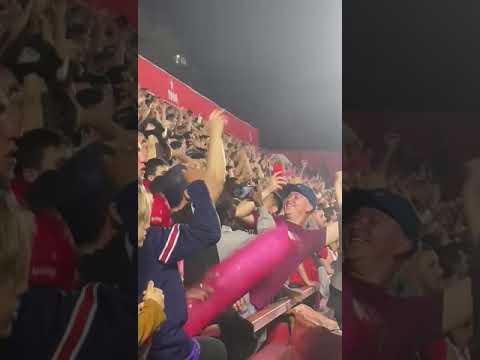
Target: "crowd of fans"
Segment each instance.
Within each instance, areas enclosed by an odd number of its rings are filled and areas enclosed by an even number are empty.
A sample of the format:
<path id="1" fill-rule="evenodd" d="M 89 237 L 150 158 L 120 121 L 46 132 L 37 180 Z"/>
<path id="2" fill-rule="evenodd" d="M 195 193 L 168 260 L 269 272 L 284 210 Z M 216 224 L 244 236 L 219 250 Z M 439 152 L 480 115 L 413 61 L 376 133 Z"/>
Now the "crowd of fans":
<path id="1" fill-rule="evenodd" d="M 387 134 L 374 151 L 345 124 L 343 157 L 344 173 L 343 189 L 346 199 L 344 207 L 344 225 L 349 229 L 344 251 L 352 284 L 348 284 L 350 293 L 344 295 L 344 310 L 351 306 L 351 327 L 343 333 L 355 334 L 347 339 L 347 357 L 355 353 L 354 358 L 385 358 L 450 359 L 463 360 L 472 358 L 470 353 L 473 337 L 473 318 L 469 283 L 476 254 L 472 240 L 473 218 L 479 216 L 466 206 L 470 198 L 474 199 L 474 193 L 466 187 L 458 190 L 454 197 L 450 188 L 448 197 L 440 185 L 441 181 L 427 162 L 416 161 L 407 155 L 410 151 L 398 134 Z M 386 337 L 384 353 L 373 345 L 369 347 L 365 336 L 357 336 L 358 328 L 359 306 L 372 306 L 382 319 L 393 324 L 388 330 L 395 336 L 402 337 L 402 331 L 409 329 L 403 336 L 409 340 L 401 341 Z M 402 235 L 397 236 L 396 230 L 375 234 L 377 225 L 384 213 L 393 219 L 402 229 Z M 376 288 L 369 288 L 371 300 L 365 300 L 365 288 L 359 291 L 358 280 L 387 288 L 391 297 L 387 297 Z M 403 253 L 396 248 L 396 237 L 401 238 L 407 236 L 413 243 L 413 247 Z M 371 299 L 382 297 L 384 304 L 391 304 L 388 313 Z M 435 297 L 443 297 L 443 310 L 439 309 Z M 382 250 L 381 237 L 390 239 Z M 363 332 L 370 331 L 374 326 L 364 324 Z M 371 226 L 367 235 L 361 221 Z M 396 302 L 399 298 L 413 300 L 405 303 Z M 475 175 L 472 167 L 467 178 Z M 456 297 L 455 301 L 449 301 L 449 294 Z M 358 241 L 363 238 L 368 239 L 364 244 Z M 362 353 L 354 352 L 363 346 Z M 415 331 L 408 327 L 413 323 Z M 450 327 L 445 326 L 448 318 Z"/>
<path id="2" fill-rule="evenodd" d="M 11 0 L 0 3 L 0 190 L 0 355 L 6 359 L 98 359 L 129 358 L 137 356 L 137 348 L 134 343 L 138 304 L 131 295 L 136 290 L 136 181 L 137 88 L 136 84 L 137 40 L 136 29 L 130 28 L 125 18 L 97 10 L 87 3 L 74 0 Z M 144 306 L 161 302 L 161 294 L 152 287 L 147 287 Z"/>
<path id="3" fill-rule="evenodd" d="M 339 207 L 331 179 L 321 179 L 309 166 L 290 164 L 283 156 L 268 154 L 224 134 L 222 112 L 212 114 L 207 125 L 192 113 L 171 107 L 137 88 L 137 37 L 124 18 L 102 12 L 79 0 L 13 0 L 1 3 L 0 92 L 0 279 L 0 351 L 2 357 L 15 359 L 112 358 L 144 357 L 148 353 L 151 358 L 182 358 L 176 355 L 187 352 L 186 357 L 245 359 L 258 350 L 263 340 L 255 337 L 251 323 L 245 319 L 258 310 L 247 295 L 204 330 L 203 336 L 190 341 L 181 330 L 186 314 L 186 300 L 206 300 L 210 291 L 197 283 L 205 271 L 255 236 L 262 223 L 274 226 L 277 215 L 285 211 L 285 195 L 290 208 L 302 205 L 302 224 L 309 217 L 308 228 L 325 228 L 336 223 Z M 324 299 L 336 253 L 338 237 L 323 230 L 308 255 L 318 252 L 318 262 L 306 261 L 290 279 L 282 279 L 291 286 L 315 285 L 322 278 Z M 325 302 L 311 302 L 312 307 L 297 307 L 293 314 L 312 326 L 336 328 L 330 319 L 315 310 L 326 309 Z M 179 242 L 170 250 L 151 248 L 150 237 L 167 235 L 178 223 Z M 192 243 L 182 248 L 185 237 L 185 224 L 190 225 Z M 178 194 L 178 178 L 186 183 L 188 195 Z M 150 266 L 152 277 L 137 270 L 137 251 L 140 260 L 139 269 Z M 152 192 L 153 199 L 138 182 L 140 178 Z M 138 326 L 138 345 L 133 344 L 136 322 Z M 145 151 L 146 159 L 136 167 L 134 159 L 141 159 Z M 194 204 L 197 212 L 184 205 L 189 201 Z M 178 343 L 168 343 L 171 332 Z M 289 184 L 297 190 L 283 193 Z M 332 247 L 329 251 L 320 251 L 326 243 Z M 323 267 L 323 277 L 314 270 Z M 141 140 L 139 149 L 134 143 L 137 138 Z M 131 299 L 137 289 L 138 299 Z"/>
<path id="4" fill-rule="evenodd" d="M 284 157 L 241 142 L 224 132 L 223 111 L 215 110 L 207 121 L 187 110 L 177 108 L 137 87 L 137 37 L 124 18 L 112 15 L 75 0 L 11 0 L 0 3 L 0 263 L 0 355 L 8 359 L 119 358 L 141 357 L 155 359 L 246 359 L 268 349 L 286 320 L 288 338 L 294 337 L 299 324 L 306 328 L 299 345 L 281 355 L 286 359 L 341 358 L 339 335 L 343 331 L 345 357 L 361 359 L 395 359 L 404 356 L 423 359 L 469 359 L 475 348 L 471 293 L 478 293 L 478 246 L 472 239 L 479 234 L 477 197 L 479 163 L 471 163 L 463 194 L 447 198 L 429 166 L 401 158 L 402 142 L 397 135 L 386 136 L 384 152 L 372 152 L 346 128 L 343 154 L 346 173 L 328 177 L 304 163 L 292 164 Z M 182 330 L 191 301 L 207 301 L 212 291 L 201 284 L 210 267 L 232 256 L 238 249 L 283 221 L 299 245 L 284 263 L 211 322 L 198 337 L 191 338 Z M 308 287 L 314 287 L 315 294 L 256 334 L 249 319 L 278 299 L 298 297 Z M 344 243 L 340 243 L 338 222 L 346 223 Z M 342 213 L 342 184 L 348 199 Z M 132 342 L 138 325 L 137 345 Z M 342 261 L 346 281 L 342 285 Z"/>
<path id="5" fill-rule="evenodd" d="M 247 359 L 267 348 L 279 326 L 293 318 L 305 326 L 342 333 L 331 308 L 342 306 L 338 288 L 330 284 L 339 254 L 338 222 L 340 217 L 341 191 L 341 173 L 333 174 L 328 178 L 320 177 L 318 170 L 310 168 L 307 163 L 293 164 L 282 154 L 274 154 L 238 140 L 224 132 L 224 117 L 221 110 L 214 110 L 207 121 L 188 110 L 178 108 L 156 97 L 146 89 L 139 89 L 138 105 L 139 151 L 139 205 L 139 236 L 139 295 L 146 284 L 151 280 L 162 290 L 165 297 L 165 315 L 161 323 L 138 326 L 153 332 L 152 336 L 139 344 L 144 354 L 149 351 L 150 358 L 189 358 L 200 351 L 200 359 Z M 299 236 L 305 249 L 292 268 L 288 258 L 286 269 L 270 269 L 279 273 L 269 296 L 263 297 L 257 294 L 268 288 L 269 278 L 259 285 L 260 291 L 252 289 L 210 323 L 199 336 L 191 339 L 181 331 L 185 321 L 186 306 L 193 301 L 207 301 L 212 292 L 201 285 L 204 276 L 212 266 L 225 260 L 259 234 L 285 220 L 291 231 Z M 296 296 L 310 286 L 315 288 L 314 295 L 293 310 L 261 331 L 254 333 L 250 317 L 280 298 Z M 284 354 L 285 359 L 317 359 L 320 350 L 305 346 L 303 350 Z M 336 336 L 331 344 L 331 359 L 341 358 L 341 337 Z M 338 291 L 333 305 L 327 301 L 331 291 Z M 146 317 L 153 319 L 153 313 Z M 318 338 L 311 343 L 319 343 Z"/>

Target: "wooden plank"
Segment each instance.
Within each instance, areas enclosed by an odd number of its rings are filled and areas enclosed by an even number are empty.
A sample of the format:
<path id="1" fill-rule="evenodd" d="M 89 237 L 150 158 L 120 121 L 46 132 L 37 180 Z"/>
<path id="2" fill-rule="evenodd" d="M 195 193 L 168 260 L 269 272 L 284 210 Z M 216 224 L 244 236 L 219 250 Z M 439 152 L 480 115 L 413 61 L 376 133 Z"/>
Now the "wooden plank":
<path id="1" fill-rule="evenodd" d="M 290 289 L 289 293 L 293 296 L 291 297 L 282 299 L 270 305 L 251 316 L 247 318 L 254 325 L 254 331 L 256 332 L 264 328 L 274 320 L 286 313 L 292 308 L 298 304 L 302 302 L 307 298 L 315 293 L 316 288 L 312 287 L 307 287 L 303 288 L 300 288 L 293 291 Z"/>

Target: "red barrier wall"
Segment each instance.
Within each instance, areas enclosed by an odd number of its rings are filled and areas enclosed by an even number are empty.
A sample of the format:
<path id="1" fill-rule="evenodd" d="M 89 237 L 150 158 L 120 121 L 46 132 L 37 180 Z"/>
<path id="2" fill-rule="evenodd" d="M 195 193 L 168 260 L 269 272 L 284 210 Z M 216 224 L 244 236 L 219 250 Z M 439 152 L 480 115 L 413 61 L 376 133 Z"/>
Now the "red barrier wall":
<path id="1" fill-rule="evenodd" d="M 341 153 L 337 152 L 324 151 L 318 150 L 294 150 L 277 149 L 268 151 L 275 153 L 280 153 L 286 155 L 289 160 L 296 164 L 300 164 L 302 160 L 307 160 L 310 166 L 314 168 L 319 168 L 322 166 L 326 166 L 332 178 L 336 172 L 342 169 L 342 158 Z"/>
<path id="2" fill-rule="evenodd" d="M 411 150 L 419 162 L 426 161 L 432 165 L 439 162 L 444 168 L 445 176 L 443 180 L 445 189 L 455 194 L 463 183 L 463 166 L 464 162 L 474 157 L 480 156 L 478 136 L 480 129 L 480 113 L 426 112 L 354 112 L 343 114 L 344 121 L 357 133 L 360 139 L 367 142 L 370 146 L 379 150 L 383 149 L 384 134 L 392 131 L 398 133 L 404 146 Z"/>
<path id="3" fill-rule="evenodd" d="M 126 17 L 134 28 L 137 28 L 138 22 L 138 1 L 130 0 L 119 1 L 117 0 L 87 0 L 86 2 L 90 4 L 99 10 L 104 9 L 108 10 L 111 14 L 116 15 L 122 15 Z"/>
<path id="4" fill-rule="evenodd" d="M 138 78 L 139 86 L 147 89 L 159 97 L 178 107 L 182 107 L 190 110 L 195 114 L 200 115 L 205 119 L 207 119 L 212 110 L 219 107 L 216 103 L 203 96 L 168 73 L 141 56 L 138 57 Z M 249 124 L 241 120 L 231 113 L 226 112 L 227 121 L 225 131 L 238 139 L 251 144 L 258 145 L 258 130 Z"/>

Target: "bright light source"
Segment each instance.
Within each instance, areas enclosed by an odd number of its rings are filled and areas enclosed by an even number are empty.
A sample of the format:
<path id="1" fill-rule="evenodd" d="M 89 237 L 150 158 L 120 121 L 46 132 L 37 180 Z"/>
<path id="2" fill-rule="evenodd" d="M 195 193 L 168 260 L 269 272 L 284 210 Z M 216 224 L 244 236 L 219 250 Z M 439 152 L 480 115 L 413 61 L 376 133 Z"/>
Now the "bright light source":
<path id="1" fill-rule="evenodd" d="M 176 54 L 178 55 L 175 55 L 174 60 L 177 65 L 186 66 L 188 65 L 188 63 L 185 55 L 180 54 Z"/>

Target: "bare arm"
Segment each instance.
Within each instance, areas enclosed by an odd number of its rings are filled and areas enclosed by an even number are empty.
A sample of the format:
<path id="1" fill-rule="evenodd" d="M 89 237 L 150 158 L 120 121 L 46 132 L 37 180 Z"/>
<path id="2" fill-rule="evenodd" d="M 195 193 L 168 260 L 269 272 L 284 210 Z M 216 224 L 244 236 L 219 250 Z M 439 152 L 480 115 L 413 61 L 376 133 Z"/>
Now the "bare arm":
<path id="1" fill-rule="evenodd" d="M 335 179 L 335 183 L 334 185 L 335 189 L 335 193 L 337 201 L 340 208 L 342 205 L 342 171 L 338 171 L 336 174 Z"/>
<path id="2" fill-rule="evenodd" d="M 259 214 L 259 216 L 257 224 L 257 232 L 258 234 L 271 228 L 275 227 L 276 223 L 272 216 L 264 207 L 260 207 L 258 208 Z"/>
<path id="3" fill-rule="evenodd" d="M 474 251 L 472 279 L 461 280 L 456 283 L 444 292 L 443 321 L 443 330 L 450 331 L 462 326 L 473 317 L 473 297 L 475 289 L 473 279 L 475 282 L 475 272 L 478 265 L 475 258 L 478 257 L 478 244 L 474 241 Z M 474 240 L 478 240 L 480 232 L 479 209 L 480 211 L 480 199 L 478 191 L 478 186 L 480 182 L 480 160 L 478 159 L 469 163 L 469 173 L 466 181 L 464 185 L 464 200 L 465 212 L 471 231 Z"/>
<path id="4" fill-rule="evenodd" d="M 387 151 L 383 160 L 379 168 L 378 167 L 378 172 L 384 177 L 386 178 L 387 172 L 389 168 L 391 160 L 396 149 L 399 141 L 398 137 L 394 136 L 389 139 L 386 140 L 387 146 Z"/>
<path id="5" fill-rule="evenodd" d="M 250 200 L 242 200 L 236 208 L 235 212 L 235 216 L 238 218 L 242 218 L 243 219 L 250 216 L 252 213 L 256 208 L 256 206 L 254 202 Z"/>
<path id="6" fill-rule="evenodd" d="M 128 35 L 128 29 L 120 29 L 119 32 L 120 32 L 118 40 L 118 46 L 115 51 L 114 58 L 114 64 L 117 65 L 123 65 L 125 62 L 125 56 L 127 47 Z"/>
<path id="7" fill-rule="evenodd" d="M 468 169 L 470 173 L 464 185 L 464 200 L 465 214 L 471 230 L 471 234 L 474 240 L 479 239 L 480 235 L 480 159 L 475 159 L 468 164 Z"/>
<path id="8" fill-rule="evenodd" d="M 334 321 L 330 319 L 318 312 L 304 304 L 300 304 L 291 310 L 291 313 L 296 316 L 298 316 L 302 319 L 306 320 L 311 323 L 317 326 L 322 326 L 330 330 L 334 330 L 338 329 L 338 324 Z"/>
<path id="9" fill-rule="evenodd" d="M 12 16 L 18 16 L 13 26 L 10 30 L 10 34 L 4 43 L 0 45 L 0 55 L 2 55 L 8 47 L 12 45 L 17 39 L 20 33 L 24 30 L 28 23 L 31 18 L 32 11 L 33 7 L 33 1 L 28 1 L 24 9 L 23 9 L 18 1 L 14 1 L 16 2 L 11 2 L 13 7 L 14 7 Z"/>
<path id="10" fill-rule="evenodd" d="M 55 0 L 55 19 L 54 38 L 55 46 L 61 58 L 65 61 L 67 53 L 66 34 L 66 29 L 65 18 L 66 14 L 67 6 L 66 0 Z"/>
<path id="11" fill-rule="evenodd" d="M 443 331 L 447 333 L 464 325 L 471 320 L 473 312 L 472 290 L 471 281 L 468 277 L 468 279 L 462 280 L 455 283 L 444 291 L 443 300 L 443 312 L 442 323 Z"/>
<path id="12" fill-rule="evenodd" d="M 29 105 L 24 107 L 24 131 L 26 132 L 30 130 L 41 128 L 43 127 L 43 116 L 42 93 L 42 88 L 45 84 L 41 78 L 34 74 L 29 74 L 24 79 L 24 83 L 25 93 L 24 98 L 25 104 Z"/>
<path id="13" fill-rule="evenodd" d="M 253 173 L 248 156 L 245 149 L 243 148 L 242 148 L 239 153 L 239 164 L 237 169 L 239 172 L 239 179 L 241 179 L 241 181 L 248 181 L 253 177 Z"/>
<path id="14" fill-rule="evenodd" d="M 329 223 L 326 227 L 326 239 L 325 246 L 327 246 L 338 241 L 339 241 L 339 223 L 337 222 L 332 222 L 334 223 Z"/>
<path id="15" fill-rule="evenodd" d="M 300 264 L 297 269 L 298 272 L 300 276 L 304 283 L 308 286 L 313 286 L 313 281 L 311 281 L 308 277 L 308 276 L 306 272 L 303 264 Z"/>
<path id="16" fill-rule="evenodd" d="M 210 192 L 212 200 L 214 204 L 222 192 L 225 181 L 226 169 L 226 164 L 224 147 L 222 138 L 225 120 L 224 118 L 223 111 L 219 110 L 214 110 L 210 115 L 208 125 L 208 129 L 210 138 L 208 147 L 207 158 L 207 167 L 205 175 L 205 181 Z"/>
<path id="17" fill-rule="evenodd" d="M 285 178 L 280 174 L 275 174 L 270 178 L 269 185 L 264 188 L 261 192 L 261 200 L 263 201 L 271 194 L 276 191 L 280 190 L 287 183 Z M 251 200 L 244 200 L 237 206 L 235 216 L 239 218 L 244 218 L 249 217 L 256 208 L 256 204 Z"/>

